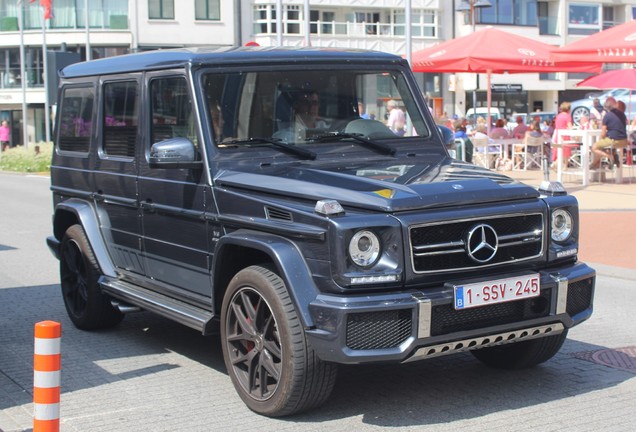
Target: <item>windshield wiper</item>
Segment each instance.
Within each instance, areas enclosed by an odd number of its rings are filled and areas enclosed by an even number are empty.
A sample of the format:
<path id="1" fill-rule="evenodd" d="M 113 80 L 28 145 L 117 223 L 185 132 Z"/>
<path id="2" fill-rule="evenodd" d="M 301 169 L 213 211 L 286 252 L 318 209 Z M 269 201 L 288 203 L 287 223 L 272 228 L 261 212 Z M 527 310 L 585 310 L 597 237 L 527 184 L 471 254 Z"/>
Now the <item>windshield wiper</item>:
<path id="1" fill-rule="evenodd" d="M 396 152 L 396 149 L 390 145 L 374 141 L 364 138 L 362 134 L 335 132 L 330 132 L 332 133 L 321 134 L 309 137 L 305 140 L 310 141 L 319 141 L 319 142 L 336 140 L 347 139 L 351 139 L 365 146 L 366 147 L 383 154 L 394 156 Z"/>
<path id="2" fill-rule="evenodd" d="M 276 139 L 263 137 L 252 137 L 245 139 L 239 139 L 224 141 L 223 142 L 224 145 L 234 145 L 248 143 L 268 143 L 285 152 L 311 160 L 315 160 L 317 155 L 313 151 L 288 144 Z"/>

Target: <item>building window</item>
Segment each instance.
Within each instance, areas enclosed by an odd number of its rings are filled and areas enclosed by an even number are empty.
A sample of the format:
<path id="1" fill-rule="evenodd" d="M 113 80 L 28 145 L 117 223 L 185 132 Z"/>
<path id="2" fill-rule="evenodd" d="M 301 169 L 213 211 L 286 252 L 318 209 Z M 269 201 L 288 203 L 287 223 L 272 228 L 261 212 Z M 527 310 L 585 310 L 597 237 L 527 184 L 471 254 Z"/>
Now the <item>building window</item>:
<path id="1" fill-rule="evenodd" d="M 477 20 L 480 24 L 497 24 L 508 25 L 533 26 L 537 26 L 537 0 L 491 0 L 492 7 L 485 7 L 477 8 L 476 14 Z"/>
<path id="2" fill-rule="evenodd" d="M 599 4 L 587 3 L 570 3 L 568 10 L 568 34 L 575 35 L 587 35 L 595 33 L 602 29 L 600 15 L 603 7 Z"/>
<path id="3" fill-rule="evenodd" d="M 149 19 L 174 19 L 174 0 L 148 0 Z"/>
<path id="4" fill-rule="evenodd" d="M 220 20 L 220 0 L 195 0 L 195 20 Z"/>
<path id="5" fill-rule="evenodd" d="M 112 156 L 134 157 L 137 138 L 138 114 L 138 97 L 137 82 L 133 81 L 124 81 L 104 84 L 103 99 L 103 150 L 105 155 Z"/>
<path id="6" fill-rule="evenodd" d="M 438 13 L 434 10 L 419 10 L 415 9 L 411 11 L 411 32 L 413 37 L 436 38 L 438 33 Z M 406 18 L 403 9 L 398 9 L 393 12 L 393 20 L 394 30 L 393 35 L 398 36 L 405 36 L 405 26 Z"/>

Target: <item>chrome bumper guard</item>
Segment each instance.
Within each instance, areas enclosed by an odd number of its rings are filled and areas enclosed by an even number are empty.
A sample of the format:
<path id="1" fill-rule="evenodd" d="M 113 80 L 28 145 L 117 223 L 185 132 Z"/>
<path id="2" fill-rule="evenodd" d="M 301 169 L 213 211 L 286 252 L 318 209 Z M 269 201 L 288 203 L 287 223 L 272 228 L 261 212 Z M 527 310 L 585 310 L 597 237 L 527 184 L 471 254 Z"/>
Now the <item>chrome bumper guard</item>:
<path id="1" fill-rule="evenodd" d="M 544 325 L 478 337 L 461 340 L 430 346 L 422 347 L 416 350 L 414 354 L 402 362 L 404 363 L 426 359 L 465 351 L 523 341 L 559 334 L 563 332 L 565 328 L 563 324 L 559 323 Z"/>

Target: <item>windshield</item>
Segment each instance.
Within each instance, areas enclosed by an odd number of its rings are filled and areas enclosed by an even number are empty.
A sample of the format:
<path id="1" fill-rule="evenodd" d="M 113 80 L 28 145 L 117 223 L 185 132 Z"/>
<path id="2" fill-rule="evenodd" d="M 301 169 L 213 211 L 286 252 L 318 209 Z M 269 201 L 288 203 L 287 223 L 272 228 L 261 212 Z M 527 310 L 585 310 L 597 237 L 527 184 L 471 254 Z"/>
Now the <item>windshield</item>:
<path id="1" fill-rule="evenodd" d="M 220 147 L 271 145 L 273 141 L 291 145 L 320 145 L 326 142 L 352 141 L 361 147 L 382 151 L 381 145 L 369 145 L 369 141 L 398 140 L 416 136 L 428 137 L 430 132 L 403 76 L 399 71 L 382 71 L 336 70 L 330 69 L 257 71 L 253 72 L 207 73 L 203 75 L 202 80 L 209 121 L 213 131 L 215 144 Z"/>

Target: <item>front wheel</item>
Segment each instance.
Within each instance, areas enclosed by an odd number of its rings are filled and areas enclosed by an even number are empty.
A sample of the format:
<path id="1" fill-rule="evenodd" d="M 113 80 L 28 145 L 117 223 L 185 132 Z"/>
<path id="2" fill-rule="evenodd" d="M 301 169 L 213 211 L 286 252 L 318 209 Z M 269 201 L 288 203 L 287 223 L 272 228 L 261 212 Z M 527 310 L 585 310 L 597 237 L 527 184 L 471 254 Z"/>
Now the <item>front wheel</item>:
<path id="1" fill-rule="evenodd" d="M 590 110 L 583 106 L 581 106 L 574 109 L 571 114 L 574 125 L 579 125 L 581 118 L 581 117 L 586 116 L 589 120 L 590 116 Z"/>
<path id="2" fill-rule="evenodd" d="M 283 280 L 269 268 L 258 266 L 251 266 L 239 272 L 231 281 L 224 297 L 221 315 L 221 336 L 224 359 L 228 372 L 240 397 L 250 409 L 260 414 L 276 417 L 298 413 L 319 406 L 329 397 L 335 383 L 337 366 L 320 360 L 309 345 Z"/>
<path id="3" fill-rule="evenodd" d="M 515 370 L 529 368 L 545 362 L 557 354 L 567 337 L 567 330 L 564 330 L 561 334 L 508 344 L 470 351 L 474 356 L 488 366 L 501 369 Z"/>

